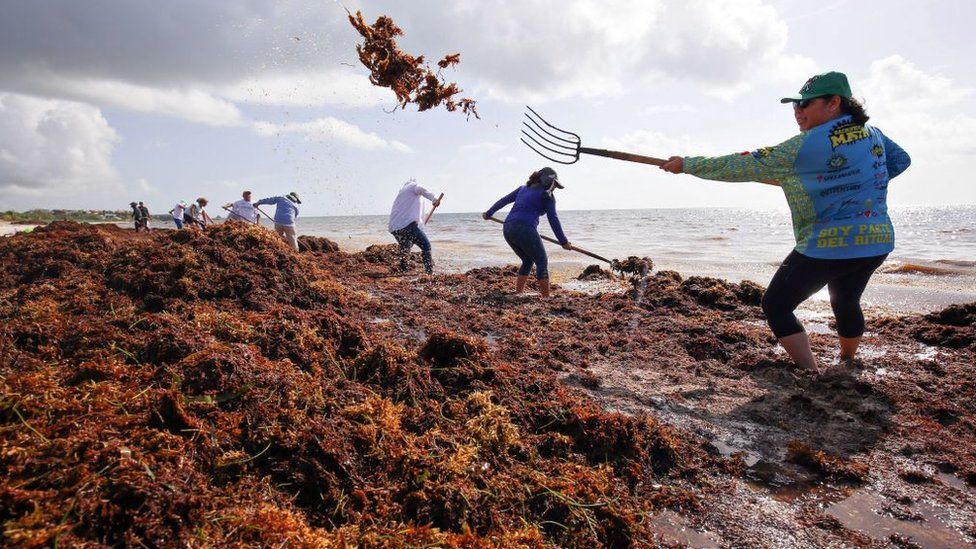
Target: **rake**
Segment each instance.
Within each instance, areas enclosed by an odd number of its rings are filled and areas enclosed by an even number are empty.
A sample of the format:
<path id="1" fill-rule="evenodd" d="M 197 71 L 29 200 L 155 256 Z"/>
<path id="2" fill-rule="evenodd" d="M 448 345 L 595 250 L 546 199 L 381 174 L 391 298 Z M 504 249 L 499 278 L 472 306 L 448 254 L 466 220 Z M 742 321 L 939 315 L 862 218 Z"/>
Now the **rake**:
<path id="1" fill-rule="evenodd" d="M 659 166 L 664 164 L 667 160 L 611 150 L 582 147 L 580 135 L 560 128 L 549 123 L 530 107 L 526 106 L 529 112 L 524 113 L 526 120 L 522 120 L 525 128 L 520 132 L 525 136 L 519 139 L 528 147 L 541 156 L 553 162 L 564 164 L 572 164 L 579 161 L 581 153 Z"/>

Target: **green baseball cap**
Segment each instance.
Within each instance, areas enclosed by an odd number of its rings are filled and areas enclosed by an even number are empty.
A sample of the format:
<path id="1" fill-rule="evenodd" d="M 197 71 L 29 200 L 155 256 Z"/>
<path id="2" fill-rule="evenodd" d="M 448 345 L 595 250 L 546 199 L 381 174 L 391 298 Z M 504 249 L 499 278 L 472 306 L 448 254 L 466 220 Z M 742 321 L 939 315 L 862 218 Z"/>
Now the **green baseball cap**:
<path id="1" fill-rule="evenodd" d="M 848 98 L 852 98 L 852 94 L 851 89 L 845 74 L 838 72 L 832 71 L 816 75 L 807 80 L 796 95 L 782 98 L 781 103 L 797 102 L 813 98 L 831 95 L 836 95 Z"/>

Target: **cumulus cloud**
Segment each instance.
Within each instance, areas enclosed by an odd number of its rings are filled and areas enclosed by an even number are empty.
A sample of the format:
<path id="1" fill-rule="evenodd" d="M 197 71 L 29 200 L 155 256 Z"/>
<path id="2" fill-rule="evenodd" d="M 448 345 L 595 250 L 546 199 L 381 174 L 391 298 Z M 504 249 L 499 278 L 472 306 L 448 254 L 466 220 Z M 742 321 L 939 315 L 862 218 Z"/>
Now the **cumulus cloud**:
<path id="1" fill-rule="evenodd" d="M 308 141 L 340 143 L 355 148 L 367 150 L 393 150 L 399 152 L 411 152 L 410 147 L 398 141 L 388 141 L 373 133 L 369 133 L 350 123 L 331 117 L 323 117 L 307 122 L 278 124 L 267 122 L 257 122 L 252 125 L 255 132 L 263 136 L 299 135 Z"/>
<path id="2" fill-rule="evenodd" d="M 16 94 L 2 93 L 0 97 L 0 189 L 20 194 L 35 195 L 45 194 L 57 189 L 70 189 L 75 193 L 88 188 L 119 188 L 116 172 L 110 159 L 118 139 L 117 133 L 108 123 L 99 109 L 80 103 L 56 100 L 44 100 Z"/>
<path id="3" fill-rule="evenodd" d="M 892 55 L 871 63 L 867 77 L 858 83 L 857 89 L 872 103 L 893 110 L 928 109 L 955 104 L 973 95 L 973 89 L 956 84 L 952 79 L 941 75 L 927 72 L 919 68 L 913 63 L 899 55 Z"/>
<path id="4" fill-rule="evenodd" d="M 163 8 L 146 0 L 105 0 L 96 4 L 72 2 L 16 2 L 6 7 L 0 26 L 0 69 L 10 89 L 176 116 L 218 124 L 235 122 L 233 106 L 220 101 L 296 106 L 372 107 L 393 99 L 388 90 L 371 89 L 354 51 L 359 38 L 337 4 L 315 0 L 252 0 L 247 2 L 172 0 Z M 407 33 L 400 41 L 406 51 L 434 56 L 461 51 L 462 64 L 444 76 L 458 81 L 468 94 L 518 101 L 578 96 L 589 97 L 618 94 L 643 81 L 666 79 L 693 81 L 721 96 L 743 92 L 758 73 L 795 81 L 810 74 L 811 61 L 786 52 L 788 28 L 776 10 L 761 0 L 570 0 L 557 5 L 548 0 L 500 0 L 492 3 L 419 0 L 409 3 L 379 0 L 364 7 L 367 19 L 389 13 Z M 55 77 L 42 82 L 32 76 L 43 70 Z M 212 110 L 212 119 L 200 114 Z"/>
<path id="5" fill-rule="evenodd" d="M 855 83 L 855 95 L 863 95 L 873 122 L 910 152 L 920 150 L 937 151 L 941 154 L 971 155 L 976 152 L 976 118 L 955 112 L 952 108 L 973 96 L 974 89 L 960 85 L 948 77 L 922 70 L 910 61 L 897 54 L 875 61 L 870 65 L 867 77 Z"/>
<path id="6" fill-rule="evenodd" d="M 573 96 L 593 97 L 620 93 L 639 83 L 664 79 L 695 82 L 717 94 L 742 93 L 757 76 L 792 81 L 807 77 L 814 66 L 812 60 L 787 52 L 788 27 L 775 9 L 760 0 L 570 0 L 557 5 L 545 0 L 505 0 L 489 3 L 455 3 L 447 7 L 431 0 L 421 0 L 410 5 L 417 8 L 409 12 L 391 7 L 391 12 L 408 32 L 404 44 L 416 40 L 421 51 L 459 50 L 463 53 L 458 79 L 463 83 L 472 79 L 491 97 L 515 101 L 535 101 Z"/>
<path id="7" fill-rule="evenodd" d="M 85 102 L 96 105 L 174 117 L 216 126 L 242 125 L 242 117 L 240 111 L 233 103 L 217 97 L 199 88 L 158 88 L 128 83 L 123 81 L 85 78 L 67 78 L 52 74 L 39 73 L 22 79 L 18 87 L 43 96 L 51 96 Z"/>

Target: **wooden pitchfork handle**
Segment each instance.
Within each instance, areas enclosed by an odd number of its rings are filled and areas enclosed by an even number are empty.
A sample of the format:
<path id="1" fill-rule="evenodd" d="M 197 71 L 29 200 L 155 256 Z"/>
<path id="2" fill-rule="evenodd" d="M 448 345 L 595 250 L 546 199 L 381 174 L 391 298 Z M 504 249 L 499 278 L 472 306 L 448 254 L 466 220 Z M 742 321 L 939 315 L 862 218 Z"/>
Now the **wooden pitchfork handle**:
<path id="1" fill-rule="evenodd" d="M 257 206 L 255 204 L 254 208 L 266 217 L 273 222 L 274 222 L 274 219 L 262 210 Z"/>
<path id="2" fill-rule="evenodd" d="M 236 216 L 241 219 L 253 224 L 257 224 L 257 221 L 251 220 L 246 219 L 245 217 L 235 212 L 231 209 L 226 207 L 221 207 L 230 214 Z"/>
<path id="3" fill-rule="evenodd" d="M 580 147 L 578 152 L 582 153 L 622 160 L 653 165 L 660 166 L 667 162 L 667 159 L 662 159 L 623 152 L 610 150 Z"/>
<path id="4" fill-rule="evenodd" d="M 577 247 L 572 245 L 571 244 L 570 249 L 606 263 L 612 264 L 612 261 L 599 255 Z M 562 245 L 557 240 L 540 234 L 542 239 L 555 244 Z M 504 224 L 504 222 L 494 217 L 489 217 L 488 219 L 497 223 Z"/>
<path id="5" fill-rule="evenodd" d="M 430 220 L 434 212 L 435 209 L 436 211 L 437 206 L 433 206 L 431 210 L 426 217 L 427 218 L 423 221 L 425 226 Z M 440 193 L 439 197 L 437 199 L 438 205 L 439 205 L 442 198 L 444 197 L 444 193 Z"/>

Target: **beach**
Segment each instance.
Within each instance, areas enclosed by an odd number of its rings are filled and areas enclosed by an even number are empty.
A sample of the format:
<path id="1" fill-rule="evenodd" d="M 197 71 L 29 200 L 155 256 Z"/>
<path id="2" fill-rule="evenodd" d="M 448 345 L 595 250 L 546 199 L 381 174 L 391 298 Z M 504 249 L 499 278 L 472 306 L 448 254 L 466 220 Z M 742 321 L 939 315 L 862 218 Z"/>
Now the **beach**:
<path id="1" fill-rule="evenodd" d="M 4 221 L 0 221 L 0 237 L 9 236 L 17 233 L 18 232 L 33 230 L 37 225 L 30 225 L 14 224 Z"/>
<path id="2" fill-rule="evenodd" d="M 424 277 L 415 253 L 408 273 L 396 273 L 393 246 L 380 244 L 350 253 L 325 237 L 301 236 L 302 253 L 293 252 L 267 230 L 233 223 L 202 231 L 135 232 L 117 227 L 60 222 L 0 241 L 0 320 L 0 370 L 4 389 L 3 444 L 10 459 L 0 479 L 9 542 L 28 544 L 167 540 L 172 543 L 397 546 L 885 546 L 959 547 L 976 542 L 976 409 L 970 406 L 976 385 L 976 304 L 959 304 L 916 315 L 879 314 L 870 318 L 860 362 L 840 365 L 828 321 L 810 336 L 823 372 L 796 370 L 767 330 L 759 306 L 762 286 L 657 268 L 649 276 L 626 280 L 595 269 L 582 279 L 565 276 L 546 302 L 533 292 L 515 296 L 513 267 L 488 266 Z"/>

